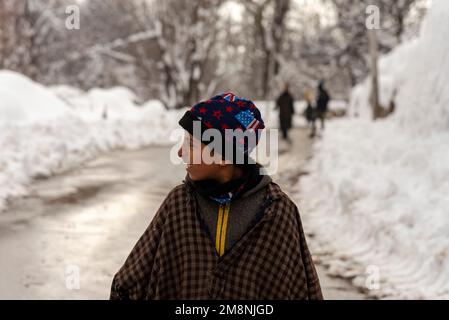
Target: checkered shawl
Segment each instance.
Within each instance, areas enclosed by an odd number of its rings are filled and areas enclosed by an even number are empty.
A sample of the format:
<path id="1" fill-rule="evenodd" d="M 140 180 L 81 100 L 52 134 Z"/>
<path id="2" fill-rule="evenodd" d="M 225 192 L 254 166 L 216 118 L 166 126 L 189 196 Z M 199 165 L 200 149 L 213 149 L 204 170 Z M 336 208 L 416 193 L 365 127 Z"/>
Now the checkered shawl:
<path id="1" fill-rule="evenodd" d="M 253 221 L 248 231 L 223 256 L 219 256 L 205 224 L 198 212 L 193 188 L 184 182 L 172 190 L 164 201 L 150 224 L 135 246 L 124 264 L 115 276 L 112 283 L 110 299 L 228 299 L 249 299 L 253 300 L 270 299 L 294 300 L 301 299 L 322 299 L 320 284 L 306 241 L 297 207 L 274 181 L 268 185 L 266 201 L 262 209 Z"/>

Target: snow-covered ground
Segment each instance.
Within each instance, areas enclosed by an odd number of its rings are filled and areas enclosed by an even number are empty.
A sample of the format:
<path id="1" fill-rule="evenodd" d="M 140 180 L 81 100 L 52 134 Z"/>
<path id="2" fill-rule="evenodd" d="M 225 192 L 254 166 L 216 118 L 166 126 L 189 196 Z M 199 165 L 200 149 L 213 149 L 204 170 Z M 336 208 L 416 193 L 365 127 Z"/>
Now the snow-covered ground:
<path id="1" fill-rule="evenodd" d="M 449 1 L 435 1 L 423 24 L 420 36 L 412 42 L 406 43 L 382 59 L 380 63 L 381 87 L 381 102 L 386 106 L 394 95 L 397 109 L 391 117 L 375 122 L 371 121 L 368 98 L 370 89 L 368 80 L 353 90 L 349 113 L 360 116 L 331 122 L 315 147 L 314 158 L 309 167 L 310 174 L 300 181 L 302 210 L 308 213 L 308 226 L 313 229 L 321 243 L 320 250 L 332 272 L 353 277 L 354 283 L 362 287 L 371 287 L 370 292 L 375 296 L 389 298 L 449 298 L 449 76 Z"/>
<path id="2" fill-rule="evenodd" d="M 123 148 L 135 149 L 150 144 L 169 143 L 166 131 L 177 127 L 177 122 L 182 111 L 166 111 L 158 101 L 150 101 L 141 106 L 136 106 L 134 94 L 126 88 L 94 89 L 84 92 L 68 87 L 47 88 L 19 74 L 6 70 L 0 72 L 0 144 L 2 148 L 0 159 L 0 211 L 4 208 L 8 197 L 26 195 L 27 186 L 33 178 L 49 176 L 75 166 L 104 152 L 112 149 Z"/>

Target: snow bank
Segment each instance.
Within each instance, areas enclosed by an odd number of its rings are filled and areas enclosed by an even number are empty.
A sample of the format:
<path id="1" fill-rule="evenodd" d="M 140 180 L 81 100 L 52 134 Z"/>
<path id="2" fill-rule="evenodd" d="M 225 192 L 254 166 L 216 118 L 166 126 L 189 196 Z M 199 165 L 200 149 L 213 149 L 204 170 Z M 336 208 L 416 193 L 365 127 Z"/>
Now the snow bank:
<path id="1" fill-rule="evenodd" d="M 174 111 L 166 112 L 158 101 L 150 101 L 141 106 L 136 106 L 134 94 L 126 88 L 94 89 L 86 93 L 70 87 L 46 88 L 19 74 L 9 71 L 0 71 L 0 143 L 2 150 L 0 158 L 0 210 L 4 208 L 8 197 L 25 195 L 27 186 L 33 178 L 48 176 L 74 166 L 103 152 L 118 148 L 137 148 L 151 144 L 168 143 L 167 131 L 178 127 L 177 122 L 183 111 Z"/>
<path id="2" fill-rule="evenodd" d="M 19 125 L 25 125 L 35 123 L 42 123 L 64 117 L 71 116 L 70 110 L 66 108 L 64 103 L 48 90 L 40 84 L 34 82 L 22 75 L 9 71 L 1 71 L 0 78 L 0 125 L 14 124 Z M 30 104 L 32 101 L 32 107 Z"/>
<path id="3" fill-rule="evenodd" d="M 360 117 L 333 121 L 327 127 L 322 140 L 315 145 L 315 156 L 310 165 L 311 174 L 302 179 L 299 186 L 302 210 L 307 213 L 304 217 L 309 230 L 314 232 L 319 243 L 314 249 L 334 273 L 344 275 L 352 279 L 355 284 L 366 289 L 374 296 L 388 298 L 449 298 L 449 69 L 449 43 L 447 39 L 449 27 L 449 1 L 435 1 L 423 24 L 420 37 L 413 42 L 404 44 L 380 62 L 381 84 L 381 101 L 386 104 L 395 94 L 396 110 L 393 116 L 382 121 L 373 122 L 369 120 L 369 85 L 367 81 L 353 90 L 350 113 L 358 113 Z"/>
<path id="4" fill-rule="evenodd" d="M 386 107 L 394 97 L 397 110 L 393 115 L 394 121 L 404 129 L 415 135 L 426 134 L 436 131 L 449 131 L 449 45 L 448 39 L 449 15 L 449 4 L 444 1 L 435 1 L 421 28 L 421 34 L 419 38 L 403 44 L 380 60 L 379 66 L 380 80 L 380 103 Z M 362 116 L 369 117 L 371 114 L 369 108 L 369 101 L 370 83 L 368 79 L 353 90 L 351 100 L 350 109 L 352 114 L 358 113 Z"/>

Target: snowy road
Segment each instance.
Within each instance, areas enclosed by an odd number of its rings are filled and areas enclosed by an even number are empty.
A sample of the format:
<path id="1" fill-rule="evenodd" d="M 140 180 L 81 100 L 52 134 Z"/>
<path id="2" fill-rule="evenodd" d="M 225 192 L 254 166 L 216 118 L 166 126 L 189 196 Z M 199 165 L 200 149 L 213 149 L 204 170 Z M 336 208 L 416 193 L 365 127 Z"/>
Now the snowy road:
<path id="1" fill-rule="evenodd" d="M 0 285 L 0 298 L 43 298 L 47 299 L 62 298 L 74 299 L 83 298 L 107 298 L 112 277 L 122 263 L 127 254 L 151 220 L 165 194 L 175 183 L 183 178 L 184 174 L 180 167 L 174 171 L 167 157 L 167 148 L 159 147 L 134 151 L 116 151 L 103 156 L 78 169 L 50 179 L 36 182 L 33 186 L 31 196 L 13 202 L 9 210 L 0 215 Z M 79 291 L 71 280 L 79 270 Z"/>
<path id="2" fill-rule="evenodd" d="M 0 299 L 22 298 L 41 299 L 108 299 L 110 283 L 113 275 L 123 262 L 132 247 L 151 220 L 160 203 L 169 190 L 183 179 L 185 173 L 182 166 L 174 166 L 169 162 L 169 147 L 151 147 L 135 151 L 117 151 L 106 154 L 77 169 L 49 179 L 37 181 L 32 185 L 30 196 L 11 201 L 8 211 L 0 213 Z M 310 144 L 303 130 L 295 129 L 293 151 L 282 153 L 278 163 L 282 169 L 277 177 L 287 189 L 295 184 L 297 177 L 310 154 Z M 363 298 L 347 281 L 328 277 L 324 269 L 318 267 L 325 297 L 334 299 Z"/>

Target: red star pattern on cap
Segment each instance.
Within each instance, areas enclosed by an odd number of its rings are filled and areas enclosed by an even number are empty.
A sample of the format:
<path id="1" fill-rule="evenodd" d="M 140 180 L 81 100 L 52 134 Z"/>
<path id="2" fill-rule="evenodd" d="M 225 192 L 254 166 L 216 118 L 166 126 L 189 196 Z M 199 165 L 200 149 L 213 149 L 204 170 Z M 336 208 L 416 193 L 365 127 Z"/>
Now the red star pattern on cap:
<path id="1" fill-rule="evenodd" d="M 246 103 L 240 100 L 236 102 L 235 102 L 239 108 L 242 108 L 245 104 Z"/>
<path id="2" fill-rule="evenodd" d="M 212 116 L 218 119 L 219 119 L 223 116 L 222 115 L 221 111 L 217 110 L 215 110 L 214 112 L 213 110 Z"/>

